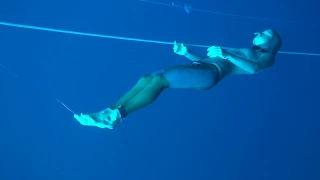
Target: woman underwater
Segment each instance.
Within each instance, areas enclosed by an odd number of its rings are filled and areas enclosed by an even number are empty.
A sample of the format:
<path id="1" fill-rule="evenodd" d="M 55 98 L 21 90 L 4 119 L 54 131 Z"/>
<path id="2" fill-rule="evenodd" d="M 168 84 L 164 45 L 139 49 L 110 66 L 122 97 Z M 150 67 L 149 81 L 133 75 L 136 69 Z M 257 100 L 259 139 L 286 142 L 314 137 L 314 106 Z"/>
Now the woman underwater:
<path id="1" fill-rule="evenodd" d="M 175 43 L 173 49 L 176 54 L 187 57 L 192 63 L 185 65 L 168 68 L 142 76 L 134 87 L 130 90 L 119 100 L 111 106 L 97 113 L 89 114 L 73 115 L 82 125 L 113 129 L 120 121 L 133 112 L 150 104 L 156 100 L 163 90 L 170 88 L 191 89 L 207 90 L 213 87 L 225 77 L 229 75 L 244 74 L 254 74 L 272 66 L 276 56 L 282 45 L 282 41 L 280 35 L 274 30 L 269 29 L 259 33 L 255 33 L 255 37 L 253 40 L 253 48 L 235 48 L 226 50 L 216 46 L 212 46 L 207 49 L 207 57 L 203 57 L 192 52 L 184 45 Z"/>

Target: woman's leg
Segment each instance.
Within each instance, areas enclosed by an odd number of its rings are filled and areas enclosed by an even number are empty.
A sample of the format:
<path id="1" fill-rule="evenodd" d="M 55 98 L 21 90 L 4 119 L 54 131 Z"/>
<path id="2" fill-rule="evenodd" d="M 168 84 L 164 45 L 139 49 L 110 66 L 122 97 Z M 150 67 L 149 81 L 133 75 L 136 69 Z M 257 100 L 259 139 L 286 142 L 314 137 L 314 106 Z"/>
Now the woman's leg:
<path id="1" fill-rule="evenodd" d="M 154 75 L 148 74 L 150 75 L 145 75 L 141 77 L 134 87 L 133 87 L 113 105 L 101 111 L 96 113 L 92 113 L 88 115 L 81 115 L 81 117 L 75 117 L 81 124 L 86 125 L 102 127 L 106 127 L 111 129 L 115 125 L 107 122 L 110 121 L 110 117 L 109 117 L 113 110 L 118 108 L 124 105 L 125 104 L 133 98 L 141 91 L 154 79 Z"/>
<path id="2" fill-rule="evenodd" d="M 105 111 L 89 115 L 95 122 L 99 123 L 103 123 L 112 128 L 118 121 L 120 119 L 125 117 L 129 114 L 150 104 L 155 101 L 164 89 L 169 88 L 196 89 L 200 89 L 202 90 L 209 89 L 215 85 L 218 81 L 219 72 L 215 66 L 207 64 L 194 64 L 190 65 L 182 66 L 166 69 L 156 74 L 151 75 L 147 75 L 140 79 L 138 83 L 126 94 L 117 102 L 112 106 Z"/>
<path id="3" fill-rule="evenodd" d="M 193 89 L 198 89 L 202 90 L 209 89 L 217 83 L 219 74 L 217 69 L 215 66 L 207 64 L 193 64 L 191 65 L 181 66 L 169 68 L 162 71 L 155 75 L 151 82 L 136 95 L 130 100 L 121 105 L 125 111 L 125 116 L 154 102 L 164 89 L 168 88 Z"/>
<path id="4" fill-rule="evenodd" d="M 119 106 L 123 106 L 125 104 L 133 98 L 142 90 L 153 80 L 154 76 L 150 75 L 145 75 L 141 77 L 134 87 L 129 90 L 123 97 L 110 107 L 110 109 L 115 109 L 119 107 Z"/>
<path id="5" fill-rule="evenodd" d="M 126 115 L 131 113 L 146 106 L 150 104 L 157 99 L 157 98 L 161 93 L 162 91 L 170 86 L 169 82 L 163 74 L 159 74 L 155 76 L 151 82 L 136 95 L 131 99 L 124 104 L 123 103 L 123 107 L 126 113 Z"/>

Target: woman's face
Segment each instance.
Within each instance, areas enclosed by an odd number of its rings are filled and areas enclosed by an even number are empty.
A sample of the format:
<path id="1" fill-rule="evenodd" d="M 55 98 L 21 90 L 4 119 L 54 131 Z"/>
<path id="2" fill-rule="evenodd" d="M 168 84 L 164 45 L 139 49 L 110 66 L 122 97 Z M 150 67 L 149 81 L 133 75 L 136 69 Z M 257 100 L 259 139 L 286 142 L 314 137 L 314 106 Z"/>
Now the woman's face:
<path id="1" fill-rule="evenodd" d="M 271 40 L 273 35 L 271 30 L 265 30 L 267 31 L 263 31 L 262 33 L 258 32 L 260 33 L 255 33 L 256 37 L 253 40 L 253 44 L 257 46 L 262 45 L 266 43 Z"/>

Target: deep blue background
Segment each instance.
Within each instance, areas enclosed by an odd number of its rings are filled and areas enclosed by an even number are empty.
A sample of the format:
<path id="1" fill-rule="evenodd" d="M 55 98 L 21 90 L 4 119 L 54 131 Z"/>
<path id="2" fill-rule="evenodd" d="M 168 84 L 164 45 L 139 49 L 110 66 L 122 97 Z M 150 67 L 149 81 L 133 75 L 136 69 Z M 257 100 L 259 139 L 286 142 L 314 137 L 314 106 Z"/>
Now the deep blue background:
<path id="1" fill-rule="evenodd" d="M 15 77 L 4 68 L 0 66 L 0 180 L 30 179 L 35 180 L 54 180 L 59 179 L 96 180 L 108 179 L 113 180 L 174 180 L 178 179 L 189 180 L 199 179 L 246 180 L 320 179 L 319 170 L 319 112 L 320 100 L 319 75 L 320 57 L 278 54 L 274 67 L 256 75 L 230 76 L 210 91 L 181 90 L 166 90 L 155 103 L 131 115 L 114 130 L 102 129 L 80 125 L 64 107 L 55 100 L 56 96 L 77 112 L 95 112 L 107 107 L 123 95 L 143 74 L 174 65 L 189 63 L 188 60 L 173 53 L 171 45 L 155 44 L 90 37 L 0 26 L 0 63 L 20 77 Z M 133 0 L 80 0 L 56 0 L 52 1 L 34 0 L 2 0 L 0 8 L 0 21 L 93 33 L 155 40 L 235 47 L 250 47 L 252 43 L 253 33 L 274 27 L 283 37 L 282 51 L 319 52 L 320 27 L 318 5 L 315 0 L 280 1 L 232 0 L 193 0 L 192 6 L 196 8 L 229 13 L 278 19 L 281 23 L 222 16 L 191 11 L 189 15 L 182 10 Z M 205 55 L 206 48 L 189 48 Z M 287 24 L 289 20 L 299 21 L 304 24 Z"/>

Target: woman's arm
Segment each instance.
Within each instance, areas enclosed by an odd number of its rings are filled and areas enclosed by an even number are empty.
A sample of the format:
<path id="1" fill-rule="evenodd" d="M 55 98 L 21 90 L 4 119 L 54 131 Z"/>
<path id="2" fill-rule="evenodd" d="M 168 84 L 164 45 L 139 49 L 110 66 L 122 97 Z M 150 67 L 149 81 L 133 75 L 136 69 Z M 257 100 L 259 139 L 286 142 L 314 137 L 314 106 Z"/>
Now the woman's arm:
<path id="1" fill-rule="evenodd" d="M 254 60 L 250 59 L 245 59 L 232 54 L 228 54 L 227 56 L 227 60 L 228 60 L 235 65 L 249 73 L 253 74 L 260 71 L 268 68 L 271 67 L 274 61 L 274 57 L 268 54 L 261 54 L 259 58 Z"/>
<path id="2" fill-rule="evenodd" d="M 202 61 L 200 60 L 207 58 L 200 55 L 196 54 L 193 52 L 189 50 L 188 49 L 184 56 L 188 58 L 189 60 L 194 61 Z"/>

